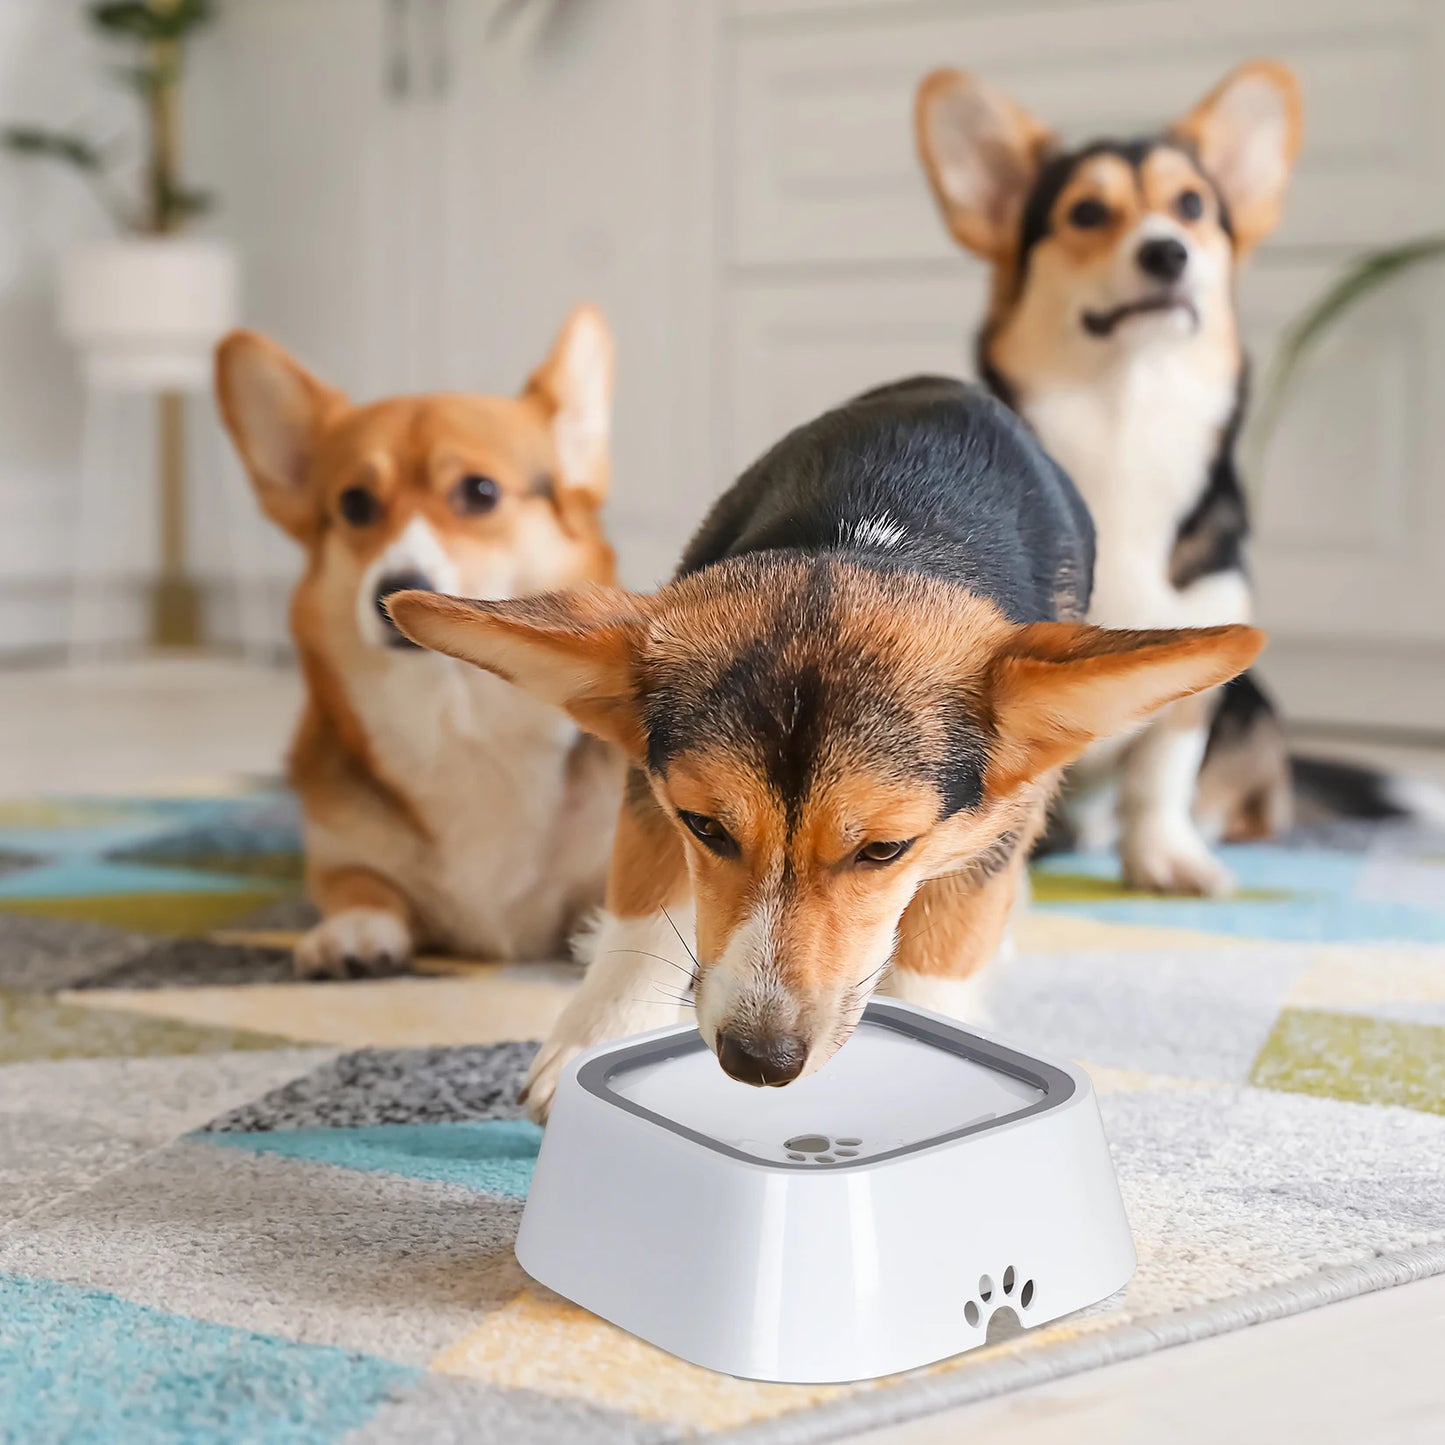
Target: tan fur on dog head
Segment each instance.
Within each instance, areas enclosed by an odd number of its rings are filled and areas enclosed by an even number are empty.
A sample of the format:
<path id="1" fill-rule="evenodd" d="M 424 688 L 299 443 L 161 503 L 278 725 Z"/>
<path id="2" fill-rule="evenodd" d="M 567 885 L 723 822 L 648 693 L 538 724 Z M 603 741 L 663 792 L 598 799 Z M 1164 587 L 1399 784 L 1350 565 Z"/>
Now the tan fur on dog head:
<path id="1" fill-rule="evenodd" d="M 597 517 L 609 485 L 608 445 L 612 381 L 612 343 L 601 313 L 584 306 L 570 315 L 550 355 L 516 399 L 457 394 L 399 398 L 358 406 L 308 372 L 275 343 L 253 332 L 234 332 L 217 351 L 216 386 L 221 412 L 267 515 L 308 549 L 308 591 L 332 593 L 320 607 L 344 633 L 369 632 L 351 604 L 368 569 L 417 524 L 427 537 L 416 550 L 433 554 L 452 592 L 503 598 L 611 576 L 612 563 Z M 385 640 L 379 632 L 359 640 Z"/>
<path id="2" fill-rule="evenodd" d="M 1162 340 L 1188 342 L 1223 373 L 1238 369 L 1241 357 L 1232 304 L 1237 263 L 1276 225 L 1302 131 L 1300 91 L 1291 71 L 1276 62 L 1257 61 L 1238 67 L 1181 119 L 1153 141 L 1100 142 L 1066 154 L 1046 127 L 1011 99 L 962 71 L 938 71 L 923 80 L 916 99 L 918 150 L 944 220 L 957 240 L 992 263 L 994 286 L 983 346 L 988 362 L 1000 375 L 1032 388 L 1086 376 L 1111 351 Z M 1138 249 L 1152 239 L 1176 240 L 1188 250 L 1189 268 L 1176 284 L 1162 283 L 1139 271 Z"/>
<path id="3" fill-rule="evenodd" d="M 293 777 L 320 798 L 319 776 L 332 770 L 339 754 L 388 787 L 393 801 L 421 828 L 417 811 L 406 803 L 404 779 L 389 778 L 359 725 L 346 683 L 385 677 L 408 643 L 390 624 L 378 602 L 396 584 L 502 599 L 614 577 L 614 561 L 598 516 L 608 490 L 613 347 L 605 319 L 587 305 L 569 315 L 548 356 L 515 398 L 462 394 L 415 396 L 355 405 L 268 339 L 249 330 L 234 332 L 220 343 L 215 361 L 219 408 L 266 514 L 305 548 L 307 565 L 293 597 L 291 619 L 312 702 L 293 754 Z"/>
<path id="4" fill-rule="evenodd" d="M 1164 704 L 1234 676 L 1259 650 L 1261 635 L 1243 626 L 1178 633 L 1112 633 L 1074 623 L 1012 625 L 992 604 L 957 587 L 910 574 L 881 574 L 832 559 L 786 562 L 760 553 L 703 569 L 648 597 L 602 589 L 500 605 L 403 592 L 389 601 L 395 621 L 414 640 L 505 676 L 624 749 L 648 780 L 653 798 L 684 842 L 697 914 L 699 1028 L 715 1049 L 721 1036 L 794 1037 L 814 1070 L 847 1038 L 894 947 L 899 918 L 923 880 L 991 865 L 1000 851 L 1028 845 L 1021 833 L 1059 769 L 1096 738 L 1127 731 Z"/>

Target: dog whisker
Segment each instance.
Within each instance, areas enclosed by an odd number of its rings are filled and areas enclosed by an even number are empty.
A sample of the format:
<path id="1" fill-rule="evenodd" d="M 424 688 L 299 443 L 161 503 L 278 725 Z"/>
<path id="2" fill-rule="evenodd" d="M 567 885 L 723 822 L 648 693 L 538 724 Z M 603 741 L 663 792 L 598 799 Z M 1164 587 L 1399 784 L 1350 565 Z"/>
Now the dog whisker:
<path id="1" fill-rule="evenodd" d="M 629 953 L 654 959 L 663 962 L 676 969 L 695 984 L 695 974 L 680 964 L 664 956 L 644 950 L 633 948 L 620 948 L 607 951 L 606 956 Z"/>
<path id="2" fill-rule="evenodd" d="M 695 1010 L 695 1005 L 691 1001 L 670 996 L 645 998 L 634 996 L 628 996 L 629 1001 L 651 1007 L 663 1003 L 683 1009 L 690 1010 Z"/>
<path id="3" fill-rule="evenodd" d="M 692 961 L 695 970 L 701 966 L 695 952 L 679 929 L 664 906 L 661 911 Z"/>

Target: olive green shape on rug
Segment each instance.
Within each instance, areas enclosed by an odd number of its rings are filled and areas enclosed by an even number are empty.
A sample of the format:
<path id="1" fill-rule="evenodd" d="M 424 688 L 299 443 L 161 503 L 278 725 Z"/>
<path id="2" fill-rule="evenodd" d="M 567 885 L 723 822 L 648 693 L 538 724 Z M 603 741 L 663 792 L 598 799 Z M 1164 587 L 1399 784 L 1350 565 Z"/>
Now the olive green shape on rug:
<path id="1" fill-rule="evenodd" d="M 1030 880 L 1032 901 L 1041 904 L 1088 904 L 1142 899 L 1155 903 L 1176 902 L 1167 896 L 1129 889 L 1118 879 L 1081 874 L 1057 873 L 1044 870 L 1034 870 Z M 1285 890 L 1240 888 L 1230 895 L 1230 902 L 1276 902 L 1288 900 L 1292 895 Z M 1194 897 L 1181 897 L 1176 901 L 1196 905 L 1200 900 Z"/>
<path id="2" fill-rule="evenodd" d="M 0 991 L 0 1065 L 33 1061 L 90 1058 L 188 1055 L 293 1048 L 296 1041 L 247 1030 L 216 1027 L 119 1010 L 73 1004 L 50 996 Z"/>
<path id="3" fill-rule="evenodd" d="M 1250 1082 L 1258 1087 L 1364 1104 L 1393 1105 L 1436 1114 L 1445 1114 L 1445 1027 L 1318 1010 L 1284 1008 L 1251 1068 Z"/>
<path id="4" fill-rule="evenodd" d="M 288 895 L 293 890 L 272 888 L 220 892 L 144 893 L 4 899 L 0 906 L 4 911 L 93 922 L 136 931 L 181 934 L 202 934 L 231 923 L 266 904 Z"/>

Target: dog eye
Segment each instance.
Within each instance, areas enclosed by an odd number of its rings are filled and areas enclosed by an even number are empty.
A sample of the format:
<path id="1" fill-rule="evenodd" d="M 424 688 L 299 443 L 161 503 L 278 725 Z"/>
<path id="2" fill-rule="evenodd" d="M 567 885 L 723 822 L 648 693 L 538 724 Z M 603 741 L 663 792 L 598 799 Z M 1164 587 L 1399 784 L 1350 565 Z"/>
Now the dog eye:
<path id="1" fill-rule="evenodd" d="M 459 514 L 482 514 L 490 511 L 498 504 L 501 494 L 500 486 L 490 477 L 470 473 L 457 483 L 452 492 L 452 505 Z"/>
<path id="2" fill-rule="evenodd" d="M 1202 195 L 1196 190 L 1189 189 L 1180 193 L 1175 202 L 1175 210 L 1179 217 L 1187 221 L 1197 220 L 1202 216 L 1204 207 Z"/>
<path id="3" fill-rule="evenodd" d="M 1104 204 L 1094 199 L 1083 199 L 1073 205 L 1068 214 L 1068 219 L 1073 226 L 1080 229 L 1090 229 L 1102 227 L 1109 221 L 1109 211 Z"/>
<path id="4" fill-rule="evenodd" d="M 856 856 L 856 861 L 865 864 L 881 865 L 890 863 L 895 861 L 908 851 L 912 844 L 912 840 L 873 842 L 863 847 Z"/>
<path id="5" fill-rule="evenodd" d="M 725 852 L 735 850 L 737 845 L 732 837 L 717 819 L 680 809 L 679 815 L 685 826 L 701 841 L 716 852 Z"/>
<path id="6" fill-rule="evenodd" d="M 367 487 L 353 486 L 343 490 L 338 499 L 338 509 L 343 519 L 351 526 L 360 527 L 370 525 L 379 519 L 383 511 L 381 501 Z"/>

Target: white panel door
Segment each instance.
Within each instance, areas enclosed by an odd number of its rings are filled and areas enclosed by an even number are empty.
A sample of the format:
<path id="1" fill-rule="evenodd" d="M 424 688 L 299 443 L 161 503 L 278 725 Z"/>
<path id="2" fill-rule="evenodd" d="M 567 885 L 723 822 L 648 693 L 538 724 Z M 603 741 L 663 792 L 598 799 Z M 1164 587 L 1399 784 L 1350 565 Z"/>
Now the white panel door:
<path id="1" fill-rule="evenodd" d="M 219 8 L 217 23 L 198 44 L 187 90 L 187 172 L 217 191 L 218 208 L 207 226 L 236 243 L 242 264 L 243 323 L 271 335 L 325 379 L 361 401 L 422 386 L 428 378 L 426 337 L 438 331 L 445 308 L 434 257 L 443 249 L 428 228 L 438 211 L 432 196 L 439 168 L 415 161 L 429 130 L 443 130 L 437 68 L 445 55 L 439 0 L 246 0 Z M 301 564 L 294 544 L 248 509 L 224 506 L 220 488 L 245 486 L 227 445 L 221 453 L 225 475 L 211 476 L 216 449 L 197 445 L 192 473 L 197 564 L 202 575 L 223 576 L 239 537 L 271 580 L 269 610 L 278 645 L 285 639 L 284 600 Z M 215 592 L 224 607 L 230 593 L 223 587 Z"/>
<path id="2" fill-rule="evenodd" d="M 399 103 L 394 6 L 390 0 L 247 0 L 219 8 L 217 25 L 198 43 L 188 90 L 188 169 L 201 182 L 215 185 L 219 204 L 211 226 L 236 243 L 241 252 L 245 320 L 295 351 L 324 376 L 360 396 L 376 395 L 399 382 L 394 267 L 403 193 L 398 191 Z"/>
<path id="3" fill-rule="evenodd" d="M 627 580 L 642 586 L 670 573 L 713 488 L 705 393 L 710 365 L 711 271 L 702 259 L 710 250 L 712 7 L 665 0 L 609 0 L 604 4 L 555 4 L 544 23 L 499 32 L 492 4 L 453 0 L 453 73 L 449 123 L 445 274 L 448 300 L 440 373 L 447 386 L 513 391 L 539 363 L 569 307 L 587 300 L 603 307 L 616 337 L 618 357 L 612 498 L 606 518 Z"/>

